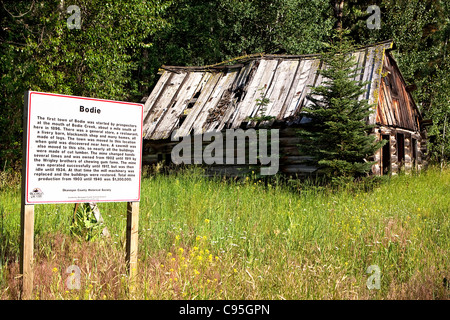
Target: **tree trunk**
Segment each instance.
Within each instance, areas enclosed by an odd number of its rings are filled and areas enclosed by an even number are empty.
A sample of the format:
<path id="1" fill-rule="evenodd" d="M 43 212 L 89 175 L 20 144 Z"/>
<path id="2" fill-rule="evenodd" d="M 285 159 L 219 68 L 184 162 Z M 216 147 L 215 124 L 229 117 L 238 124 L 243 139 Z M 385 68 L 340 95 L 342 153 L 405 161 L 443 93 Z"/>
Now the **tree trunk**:
<path id="1" fill-rule="evenodd" d="M 441 155 L 441 170 L 442 172 L 444 162 L 445 148 L 445 138 L 446 130 L 447 116 L 447 112 L 446 112 L 444 121 L 443 132 L 442 142 Z"/>
<path id="2" fill-rule="evenodd" d="M 336 19 L 335 25 L 335 29 L 340 32 L 342 29 L 342 20 L 343 14 L 344 0 L 330 0 L 330 3 L 333 8 L 334 12 L 334 15 Z"/>

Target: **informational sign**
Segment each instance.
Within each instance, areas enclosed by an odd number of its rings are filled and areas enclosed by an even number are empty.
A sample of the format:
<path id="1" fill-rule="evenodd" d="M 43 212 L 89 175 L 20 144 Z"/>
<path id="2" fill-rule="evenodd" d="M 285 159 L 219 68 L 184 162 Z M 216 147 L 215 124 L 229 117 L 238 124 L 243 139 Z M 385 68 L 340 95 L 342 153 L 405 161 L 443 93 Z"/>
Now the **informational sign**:
<path id="1" fill-rule="evenodd" d="M 25 204 L 85 202 L 136 202 L 140 200 L 141 163 L 143 110 L 142 104 L 63 95 L 28 91 L 27 118 L 26 158 Z"/>

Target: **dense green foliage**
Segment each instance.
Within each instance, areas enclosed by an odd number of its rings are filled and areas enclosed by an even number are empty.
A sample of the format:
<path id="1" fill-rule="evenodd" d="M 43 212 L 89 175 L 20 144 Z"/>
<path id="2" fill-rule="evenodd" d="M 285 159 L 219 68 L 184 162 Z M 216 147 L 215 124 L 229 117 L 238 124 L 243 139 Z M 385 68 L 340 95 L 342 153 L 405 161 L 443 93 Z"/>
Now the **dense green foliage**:
<path id="1" fill-rule="evenodd" d="M 321 55 L 321 60 L 325 67 L 318 71 L 325 79 L 321 85 L 313 88 L 309 100 L 313 103 L 304 107 L 301 114 L 307 121 L 303 129 L 298 131 L 302 142 L 299 146 L 300 151 L 313 157 L 312 164 L 320 169 L 330 181 L 336 177 L 357 177 L 369 173 L 373 164 L 366 160 L 381 147 L 381 143 L 375 141 L 375 136 L 369 134 L 373 126 L 367 125 L 365 120 L 371 113 L 371 107 L 366 99 L 357 100 L 359 96 L 365 92 L 366 83 L 355 80 L 355 76 L 364 71 L 357 68 L 357 63 L 351 54 L 355 47 L 345 38 L 341 31 L 328 51 Z"/>
<path id="2" fill-rule="evenodd" d="M 319 53 L 327 50 L 336 20 L 332 5 L 336 1 L 322 0 L 214 0 L 210 1 L 190 0 L 113 1 L 83 0 L 75 1 L 49 0 L 43 1 L 28 0 L 24 1 L 1 1 L 0 10 L 0 168 L 19 167 L 21 155 L 23 94 L 26 89 L 121 100 L 138 101 L 149 93 L 156 80 L 157 69 L 163 64 L 184 65 L 212 64 L 238 56 L 259 52 L 296 54 Z M 449 156 L 450 140 L 444 133 L 445 126 L 448 133 L 450 92 L 448 51 L 450 32 L 450 3 L 444 0 L 379 0 L 370 2 L 381 8 L 381 29 L 368 29 L 365 22 L 371 14 L 366 12 L 368 1 L 348 0 L 344 2 L 342 24 L 344 29 L 349 29 L 356 44 L 365 44 L 393 38 L 397 48 L 394 53 L 408 84 L 415 83 L 418 88 L 413 94 L 426 119 L 433 119 L 433 125 L 429 128 L 430 140 L 430 157 L 438 161 Z M 81 29 L 68 29 L 67 20 L 71 14 L 66 10 L 73 3 L 81 8 Z"/>
<path id="3" fill-rule="evenodd" d="M 166 2 L 157 0 L 148 2 L 136 0 L 107 2 L 95 0 L 75 1 L 53 1 L 38 2 L 34 1 L 9 2 L 3 1 L 0 8 L 2 29 L 0 36 L 1 55 L 0 60 L 1 86 L 0 107 L 0 158 L 2 165 L 8 160 L 13 163 L 20 159 L 23 99 L 24 91 L 31 90 L 121 100 L 140 100 L 142 89 L 150 79 L 152 75 L 141 64 L 149 65 L 151 61 L 143 60 L 143 53 L 150 45 L 148 37 L 166 25 L 159 15 L 166 6 Z M 66 22 L 72 13 L 66 11 L 70 4 L 76 4 L 80 7 L 81 29 L 69 29 Z"/>
<path id="4" fill-rule="evenodd" d="M 267 53 L 286 52 L 293 54 L 303 54 L 319 52 L 324 48 L 333 25 L 333 16 L 327 0 L 273 0 L 269 1 L 241 0 L 208 1 L 194 0 L 178 0 L 166 12 L 165 16 L 170 25 L 155 37 L 160 58 L 165 64 L 184 65 L 201 65 L 215 63 L 243 55 L 263 52 Z"/>

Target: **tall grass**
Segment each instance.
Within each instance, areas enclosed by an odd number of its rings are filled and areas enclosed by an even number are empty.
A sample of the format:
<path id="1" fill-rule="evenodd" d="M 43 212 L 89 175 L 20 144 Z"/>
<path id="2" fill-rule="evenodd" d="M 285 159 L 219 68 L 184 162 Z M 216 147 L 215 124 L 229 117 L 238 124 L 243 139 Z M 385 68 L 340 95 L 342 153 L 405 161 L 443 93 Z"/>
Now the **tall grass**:
<path id="1" fill-rule="evenodd" d="M 124 250 L 126 223 L 126 203 L 100 203 L 99 207 L 111 236 L 94 242 L 80 242 L 70 236 L 69 229 L 74 205 L 38 205 L 35 209 L 35 298 L 40 299 L 406 299 L 449 299 L 450 291 L 443 286 L 443 279 L 450 276 L 449 262 L 450 234 L 449 209 L 450 172 L 431 169 L 422 174 L 394 176 L 367 191 L 353 186 L 343 187 L 337 191 L 299 184 L 296 189 L 276 180 L 266 183 L 253 177 L 237 181 L 204 178 L 197 170 L 187 170 L 169 175 L 156 174 L 145 177 L 142 182 L 139 224 L 139 248 L 138 279 L 135 291 L 129 291 L 124 263 Z M 20 195 L 20 188 L 6 187 L 1 190 L 0 257 L 2 264 L 0 278 L 0 297 L 5 300 L 17 298 Z M 77 265 L 81 270 L 82 288 L 69 290 L 65 283 L 69 274 L 64 272 L 69 265 Z M 370 265 L 378 265 L 381 271 L 381 289 L 367 289 L 367 269 Z"/>

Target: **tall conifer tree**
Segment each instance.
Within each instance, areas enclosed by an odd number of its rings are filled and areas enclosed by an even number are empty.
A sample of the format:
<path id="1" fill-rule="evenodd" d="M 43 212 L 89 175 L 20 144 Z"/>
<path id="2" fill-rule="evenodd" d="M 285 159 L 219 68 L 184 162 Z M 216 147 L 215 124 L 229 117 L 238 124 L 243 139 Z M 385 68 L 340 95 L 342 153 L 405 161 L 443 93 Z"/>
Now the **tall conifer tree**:
<path id="1" fill-rule="evenodd" d="M 320 56 L 324 67 L 318 71 L 324 78 L 322 84 L 311 89 L 311 93 L 308 98 L 312 103 L 304 107 L 301 114 L 304 118 L 305 127 L 299 131 L 302 142 L 299 146 L 301 153 L 312 156 L 312 164 L 318 167 L 323 174 L 330 180 L 339 177 L 346 177 L 351 178 L 366 175 L 371 169 L 372 163 L 367 160 L 382 146 L 382 142 L 377 142 L 374 136 L 369 134 L 374 126 L 367 125 L 367 119 L 371 112 L 371 107 L 366 99 L 358 99 L 365 91 L 365 83 L 354 79 L 360 79 L 359 75 L 363 70 L 358 70 L 356 62 L 351 54 L 355 49 L 351 41 L 344 36 L 345 31 L 340 30 L 335 41 L 330 46 L 330 50 Z"/>

